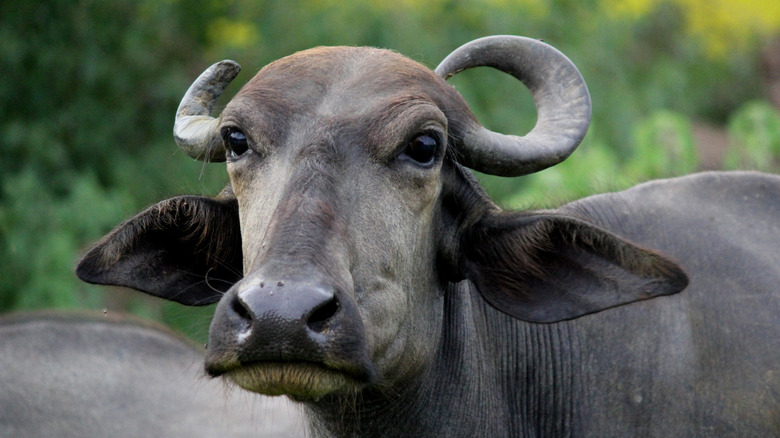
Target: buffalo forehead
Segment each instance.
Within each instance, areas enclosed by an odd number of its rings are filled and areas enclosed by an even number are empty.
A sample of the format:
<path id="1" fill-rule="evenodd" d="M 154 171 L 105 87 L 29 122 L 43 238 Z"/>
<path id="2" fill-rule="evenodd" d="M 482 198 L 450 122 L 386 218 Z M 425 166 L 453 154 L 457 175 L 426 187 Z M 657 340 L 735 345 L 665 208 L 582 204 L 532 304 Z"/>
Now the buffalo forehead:
<path id="1" fill-rule="evenodd" d="M 240 91 L 223 114 L 224 120 L 237 119 L 250 130 L 254 127 L 273 144 L 284 144 L 291 130 L 299 130 L 302 124 L 310 131 L 312 126 L 319 126 L 360 136 L 381 139 L 380 133 L 394 134 L 386 128 L 398 126 L 400 112 L 411 110 L 409 117 L 433 117 L 446 126 L 446 120 L 443 114 L 435 109 L 441 106 L 437 101 L 442 97 L 440 80 L 429 70 L 419 64 L 391 51 L 368 48 L 337 47 L 312 49 L 284 58 L 265 67 Z M 423 105 L 422 114 L 414 114 L 415 105 Z"/>
<path id="2" fill-rule="evenodd" d="M 282 90 L 291 96 L 298 97 L 302 105 L 309 106 L 320 97 L 340 90 L 347 95 L 365 94 L 372 91 L 380 93 L 417 88 L 425 88 L 425 84 L 439 81 L 434 73 L 420 64 L 392 51 L 362 47 L 328 47 L 313 49 L 297 53 L 281 59 L 266 66 L 239 92 L 252 94 L 258 91 Z"/>

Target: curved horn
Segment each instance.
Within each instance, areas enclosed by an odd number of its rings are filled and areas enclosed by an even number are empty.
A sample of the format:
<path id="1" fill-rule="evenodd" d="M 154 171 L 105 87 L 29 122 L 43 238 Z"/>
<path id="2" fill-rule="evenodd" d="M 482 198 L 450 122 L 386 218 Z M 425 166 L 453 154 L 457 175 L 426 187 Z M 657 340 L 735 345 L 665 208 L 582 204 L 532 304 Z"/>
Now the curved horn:
<path id="1" fill-rule="evenodd" d="M 525 136 L 521 137 L 493 132 L 473 121 L 463 134 L 462 164 L 481 172 L 503 176 L 518 176 L 532 173 L 554 165 L 566 159 L 582 141 L 589 126 L 591 115 L 591 103 L 588 89 L 579 71 L 567 57 L 554 48 L 540 41 L 516 36 L 493 36 L 478 39 L 461 46 L 444 59 L 435 70 L 436 74 L 445 79 L 472 67 L 489 66 L 510 74 L 524 83 L 532 93 L 538 115 L 536 126 Z"/>
<path id="2" fill-rule="evenodd" d="M 218 119 L 209 116 L 214 104 L 225 89 L 241 70 L 240 65 L 230 60 L 223 60 L 211 66 L 200 75 L 190 87 L 183 98 L 177 110 L 174 127 L 174 138 L 179 147 L 189 156 L 196 159 L 218 162 L 225 160 L 225 151 L 217 131 Z"/>

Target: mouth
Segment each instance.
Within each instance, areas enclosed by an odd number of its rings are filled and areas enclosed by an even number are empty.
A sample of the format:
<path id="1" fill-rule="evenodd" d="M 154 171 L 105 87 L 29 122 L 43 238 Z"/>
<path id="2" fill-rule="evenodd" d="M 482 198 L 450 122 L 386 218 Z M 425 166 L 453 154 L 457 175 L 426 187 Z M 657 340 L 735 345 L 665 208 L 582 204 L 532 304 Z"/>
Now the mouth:
<path id="1" fill-rule="evenodd" d="M 369 376 L 358 376 L 311 362 L 253 362 L 243 364 L 239 363 L 226 366 L 207 365 L 207 372 L 214 377 L 221 376 L 230 380 L 242 388 L 254 392 L 271 396 L 282 395 L 287 395 L 298 401 L 312 400 L 316 401 L 327 394 L 335 392 L 351 392 L 361 390 L 371 380 Z"/>

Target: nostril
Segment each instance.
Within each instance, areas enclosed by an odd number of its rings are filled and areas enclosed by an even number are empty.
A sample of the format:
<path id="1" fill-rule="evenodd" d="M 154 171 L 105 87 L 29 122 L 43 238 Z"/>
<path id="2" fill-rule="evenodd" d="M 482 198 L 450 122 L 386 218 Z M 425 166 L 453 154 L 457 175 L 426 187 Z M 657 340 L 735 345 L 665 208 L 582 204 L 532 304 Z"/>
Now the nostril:
<path id="1" fill-rule="evenodd" d="M 313 311 L 307 322 L 308 327 L 313 331 L 321 333 L 325 330 L 328 319 L 329 320 L 338 312 L 340 305 L 336 297 L 335 296 L 321 305 Z"/>
<path id="2" fill-rule="evenodd" d="M 236 294 L 233 298 L 231 305 L 233 311 L 241 318 L 247 321 L 251 321 L 252 317 L 246 306 Z"/>

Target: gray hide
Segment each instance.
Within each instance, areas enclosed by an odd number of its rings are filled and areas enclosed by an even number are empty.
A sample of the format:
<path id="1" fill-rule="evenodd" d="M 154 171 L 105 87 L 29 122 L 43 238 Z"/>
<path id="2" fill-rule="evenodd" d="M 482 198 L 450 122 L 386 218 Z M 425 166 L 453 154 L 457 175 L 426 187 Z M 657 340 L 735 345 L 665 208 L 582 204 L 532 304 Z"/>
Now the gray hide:
<path id="1" fill-rule="evenodd" d="M 492 202 L 465 166 L 502 175 L 530 173 L 565 159 L 584 135 L 591 109 L 582 77 L 564 56 L 540 43 L 516 37 L 497 37 L 471 42 L 448 57 L 436 73 L 393 52 L 366 48 L 320 48 L 301 52 L 268 65 L 243 87 L 216 119 L 205 115 L 208 108 L 178 114 L 177 137 L 207 158 L 220 137 L 232 186 L 216 199 L 188 196 L 161 201 L 115 229 L 82 258 L 76 273 L 88 282 L 128 286 L 188 305 L 220 301 L 211 325 L 206 371 L 259 394 L 287 394 L 302 403 L 316 433 L 323 436 L 572 437 L 763 437 L 780 435 L 780 308 L 780 210 L 780 177 L 753 173 L 711 173 L 646 184 L 620 193 L 587 198 L 554 210 L 510 212 Z M 540 108 L 538 125 L 524 138 L 493 133 L 478 124 L 460 95 L 441 78 L 478 64 L 501 68 L 526 83 Z M 216 71 L 236 72 L 227 62 L 206 71 L 185 96 L 184 106 L 212 93 L 209 78 Z"/>
<path id="2" fill-rule="evenodd" d="M 203 351 L 164 329 L 127 318 L 100 315 L 43 313 L 6 316 L 0 322 L 0 438 L 80 438 L 103 437 L 122 438 L 269 437 L 290 438 L 304 436 L 298 410 L 285 398 L 260 398 L 238 391 L 230 391 L 223 383 L 206 378 L 202 370 Z"/>
<path id="3" fill-rule="evenodd" d="M 563 207 L 564 211 L 586 219 L 648 247 L 655 248 L 676 260 L 691 279 L 688 289 L 671 297 L 637 303 L 576 320 L 559 328 L 572 334 L 578 357 L 576 387 L 581 389 L 583 436 L 714 437 L 758 437 L 780 436 L 780 237 L 780 177 L 752 172 L 711 173 L 645 183 L 626 191 L 590 197 Z"/>

